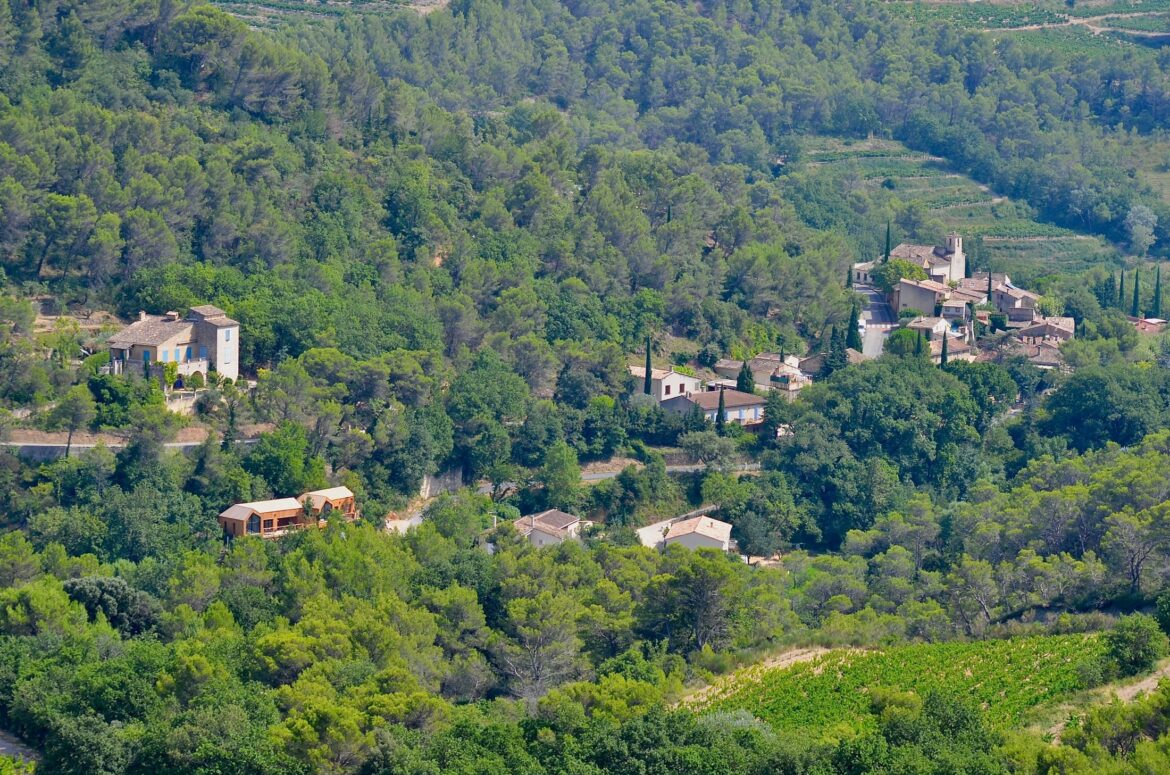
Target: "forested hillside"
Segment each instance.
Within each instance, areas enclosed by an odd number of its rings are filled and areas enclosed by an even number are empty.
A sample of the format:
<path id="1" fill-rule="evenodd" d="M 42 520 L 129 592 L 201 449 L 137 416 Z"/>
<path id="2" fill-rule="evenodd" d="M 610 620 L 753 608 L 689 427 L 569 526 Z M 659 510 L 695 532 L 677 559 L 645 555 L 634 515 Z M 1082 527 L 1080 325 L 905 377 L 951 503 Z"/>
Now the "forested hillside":
<path id="1" fill-rule="evenodd" d="M 1083 59 L 870 2 L 455 2 L 427 13 L 380 3 L 177 4 L 163 0 L 0 0 L 0 583 L 0 728 L 38 749 L 45 773 L 569 773 L 1156 772 L 1168 767 L 1166 689 L 1132 706 L 1085 707 L 1060 744 L 1018 732 L 1026 711 L 1159 666 L 1170 623 L 1170 337 L 1134 327 L 1165 309 L 1157 259 L 1170 250 L 1170 210 L 1139 150 L 1158 137 L 1170 106 L 1164 59 L 1123 49 Z M 1042 369 L 1023 355 L 933 365 L 922 343 L 856 364 L 861 302 L 848 269 L 901 239 L 936 242 L 967 218 L 972 269 L 1025 277 L 1044 316 L 1067 316 L 1076 336 L 1059 347 L 1064 368 Z M 796 646 L 920 649 L 941 665 L 967 639 L 972 653 L 1014 654 L 1026 635 L 1062 654 L 1045 668 L 1045 690 L 963 696 L 959 681 L 899 681 L 876 670 L 822 692 L 852 691 L 842 713 L 790 728 L 757 709 L 791 695 L 710 711 L 676 707 L 686 692 L 755 659 Z M 106 321 L 213 304 L 239 325 L 240 380 L 202 385 L 190 418 L 167 410 L 171 383 L 110 370 Z M 765 352 L 822 358 L 824 368 L 792 403 L 770 392 L 758 431 L 663 409 L 628 369 L 631 363 L 693 371 Z M 216 517 L 231 504 L 297 494 L 332 484 L 352 487 L 365 518 L 271 539 L 228 540 Z M 643 547 L 634 529 L 715 507 L 743 554 Z M 548 508 L 585 516 L 581 539 L 538 550 L 509 521 Z M 59 460 L 27 460 L 6 445 L 13 432 L 68 435 Z M 973 327 L 991 354 L 1008 340 L 990 309 Z M 423 479 L 444 470 L 464 488 L 424 501 Z M 204 433 L 187 455 L 166 447 L 180 429 Z M 67 453 L 87 430 L 117 441 Z M 982 236 L 1063 243 L 993 248 Z"/>

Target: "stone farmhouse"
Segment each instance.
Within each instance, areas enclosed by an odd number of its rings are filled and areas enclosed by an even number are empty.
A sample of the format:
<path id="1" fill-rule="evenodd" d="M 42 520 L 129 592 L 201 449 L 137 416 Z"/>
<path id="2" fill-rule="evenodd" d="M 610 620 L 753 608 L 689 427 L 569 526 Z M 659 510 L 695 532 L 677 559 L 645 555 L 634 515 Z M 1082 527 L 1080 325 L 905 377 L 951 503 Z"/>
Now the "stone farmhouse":
<path id="1" fill-rule="evenodd" d="M 140 313 L 139 319 L 108 339 L 111 373 L 122 373 L 133 367 L 142 368 L 144 373 L 156 373 L 163 364 L 177 363 L 179 377 L 183 378 L 198 374 L 205 377 L 212 371 L 233 382 L 239 378 L 239 323 L 227 317 L 224 311 L 212 305 L 192 307 L 185 319 L 180 317 L 176 311 L 159 316 Z"/>

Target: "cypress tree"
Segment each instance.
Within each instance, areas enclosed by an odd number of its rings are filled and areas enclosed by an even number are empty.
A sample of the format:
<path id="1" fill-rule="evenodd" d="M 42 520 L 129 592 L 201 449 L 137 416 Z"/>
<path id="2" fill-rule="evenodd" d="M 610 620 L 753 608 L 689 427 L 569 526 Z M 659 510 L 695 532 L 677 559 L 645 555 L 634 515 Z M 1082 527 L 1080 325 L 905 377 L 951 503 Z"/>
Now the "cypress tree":
<path id="1" fill-rule="evenodd" d="M 652 378 L 651 355 L 651 338 L 647 335 L 646 339 L 645 372 L 643 390 L 644 394 L 648 395 L 652 395 Z"/>
<path id="2" fill-rule="evenodd" d="M 846 346 L 859 351 L 863 350 L 863 344 L 859 330 L 859 309 L 857 304 L 854 304 L 851 310 L 851 314 L 849 322 L 849 327 L 846 333 Z"/>
<path id="3" fill-rule="evenodd" d="M 852 271 L 851 266 L 847 271 L 847 276 L 845 286 L 847 288 L 853 288 Z"/>
<path id="4" fill-rule="evenodd" d="M 946 367 L 948 360 L 948 341 L 949 337 L 944 333 L 942 341 L 940 364 L 941 367 Z"/>
<path id="5" fill-rule="evenodd" d="M 1150 316 L 1156 318 L 1162 318 L 1162 295 L 1161 272 L 1161 265 L 1157 265 L 1156 274 L 1155 285 L 1152 310 Z"/>
<path id="6" fill-rule="evenodd" d="M 724 389 L 720 388 L 719 392 L 717 412 L 715 418 L 715 428 L 718 433 L 723 434 L 726 423 L 726 415 Z"/>
<path id="7" fill-rule="evenodd" d="M 1141 313 L 1140 306 L 1140 268 L 1135 271 L 1132 297 L 1131 310 L 1130 314 L 1134 317 L 1140 317 Z"/>
<path id="8" fill-rule="evenodd" d="M 1121 273 L 1116 304 L 1117 308 L 1123 308 L 1125 302 L 1126 294 L 1125 290 L 1126 276 L 1124 269 Z"/>
<path id="9" fill-rule="evenodd" d="M 885 236 L 884 263 L 889 261 L 892 249 L 891 244 L 891 224 L 889 220 L 887 220 L 887 224 Z"/>
<path id="10" fill-rule="evenodd" d="M 914 351 L 914 356 L 921 356 L 923 353 L 923 337 L 920 329 L 917 334 Z"/>
<path id="11" fill-rule="evenodd" d="M 987 270 L 988 276 L 987 289 L 988 303 L 993 303 L 992 294 L 993 296 L 993 275 L 991 266 L 989 261 Z"/>
<path id="12" fill-rule="evenodd" d="M 754 376 L 748 362 L 745 360 L 737 377 L 736 385 L 736 389 L 742 392 L 749 393 L 754 393 L 755 389 Z"/>

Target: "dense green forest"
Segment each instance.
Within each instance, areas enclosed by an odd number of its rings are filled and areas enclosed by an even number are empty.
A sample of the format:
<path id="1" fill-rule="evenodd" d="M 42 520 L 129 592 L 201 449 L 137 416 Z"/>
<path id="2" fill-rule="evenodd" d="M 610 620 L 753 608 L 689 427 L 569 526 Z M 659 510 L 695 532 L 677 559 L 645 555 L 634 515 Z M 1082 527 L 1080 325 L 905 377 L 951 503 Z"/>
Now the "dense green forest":
<path id="1" fill-rule="evenodd" d="M 409 8 L 334 9 L 258 30 L 215 6 L 147 0 L 0 0 L 0 430 L 118 431 L 127 443 L 37 464 L 0 450 L 0 728 L 37 748 L 44 773 L 1020 773 L 1159 772 L 1170 768 L 1168 690 L 1130 704 L 1085 705 L 1058 742 L 1012 727 L 1019 718 L 947 690 L 878 686 L 847 722 L 796 734 L 740 710 L 689 711 L 677 701 L 712 677 L 796 644 L 862 648 L 1075 633 L 1093 643 L 1063 675 L 1055 700 L 1151 670 L 1167 652 L 1170 606 L 1170 338 L 1139 336 L 1125 315 L 1163 312 L 1160 272 L 1144 262 L 1170 250 L 1170 210 L 1132 150 L 1164 127 L 1170 98 L 1165 59 L 1119 51 L 1081 58 L 944 23 L 924 25 L 903 10 L 873 2 L 457 2 L 424 15 Z M 848 366 L 841 338 L 860 302 L 845 281 L 850 263 L 877 256 L 886 237 L 939 241 L 943 225 L 892 185 L 863 188 L 807 150 L 827 135 L 843 143 L 885 137 L 1011 199 L 1002 218 L 1105 239 L 1110 252 L 1074 275 L 1037 261 L 1019 263 L 1049 312 L 1074 317 L 1078 337 L 1061 348 L 1070 373 L 1040 370 L 1023 358 L 935 366 L 913 351 Z M 203 391 L 192 420 L 170 413 L 155 382 L 103 372 L 102 332 L 77 327 L 90 311 L 163 313 L 208 302 L 239 320 L 243 381 Z M 759 435 L 641 402 L 627 363 L 701 364 L 768 351 L 826 354 L 826 372 L 792 404 L 770 394 Z M 225 542 L 215 516 L 228 505 L 332 484 L 352 487 L 368 519 L 268 541 Z M 744 553 L 781 560 L 754 566 L 714 551 L 644 549 L 633 529 L 714 502 Z M 595 521 L 582 540 L 538 551 L 506 525 L 508 518 L 555 506 Z M 383 514 L 410 509 L 425 476 L 455 468 L 470 487 L 425 503 L 420 526 L 400 536 L 380 530 Z M 581 464 L 621 457 L 638 461 L 602 483 L 582 485 Z M 185 456 L 165 447 L 183 424 L 208 428 L 207 442 Z M 671 474 L 663 450 L 688 451 L 705 469 Z M 34 299 L 76 314 L 41 330 Z M 990 253 L 972 243 L 974 269 L 991 269 Z M 266 429 L 243 445 L 244 426 Z"/>

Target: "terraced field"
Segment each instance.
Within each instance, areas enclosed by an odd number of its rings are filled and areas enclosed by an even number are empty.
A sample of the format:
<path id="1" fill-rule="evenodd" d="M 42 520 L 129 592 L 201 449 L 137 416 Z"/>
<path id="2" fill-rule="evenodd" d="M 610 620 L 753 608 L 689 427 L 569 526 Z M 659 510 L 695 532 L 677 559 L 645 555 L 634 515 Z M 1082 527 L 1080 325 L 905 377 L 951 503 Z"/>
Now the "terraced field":
<path id="1" fill-rule="evenodd" d="M 1112 252 L 1112 248 L 1099 238 L 1081 234 L 1031 218 L 1029 209 L 991 191 L 971 179 L 950 170 L 942 159 L 913 151 L 899 143 L 887 140 L 846 141 L 830 138 L 806 138 L 804 160 L 809 168 L 841 175 L 848 185 L 863 189 L 879 198 L 885 196 L 903 203 L 919 201 L 947 227 L 969 238 L 981 236 L 993 261 L 1007 270 L 1031 272 L 1079 268 L 1103 259 Z"/>
<path id="2" fill-rule="evenodd" d="M 831 738 L 845 727 L 868 726 L 875 722 L 869 712 L 871 691 L 879 687 L 924 694 L 932 690 L 948 692 L 977 701 L 985 708 L 992 722 L 1003 727 L 1019 724 L 1033 709 L 1068 698 L 1082 689 L 1075 669 L 1082 660 L 1098 655 L 1102 646 L 1097 636 L 1080 634 L 964 643 L 920 644 L 875 651 L 838 650 L 775 668 L 750 667 L 724 678 L 689 705 L 700 710 L 746 710 L 783 731 L 804 731 Z"/>

